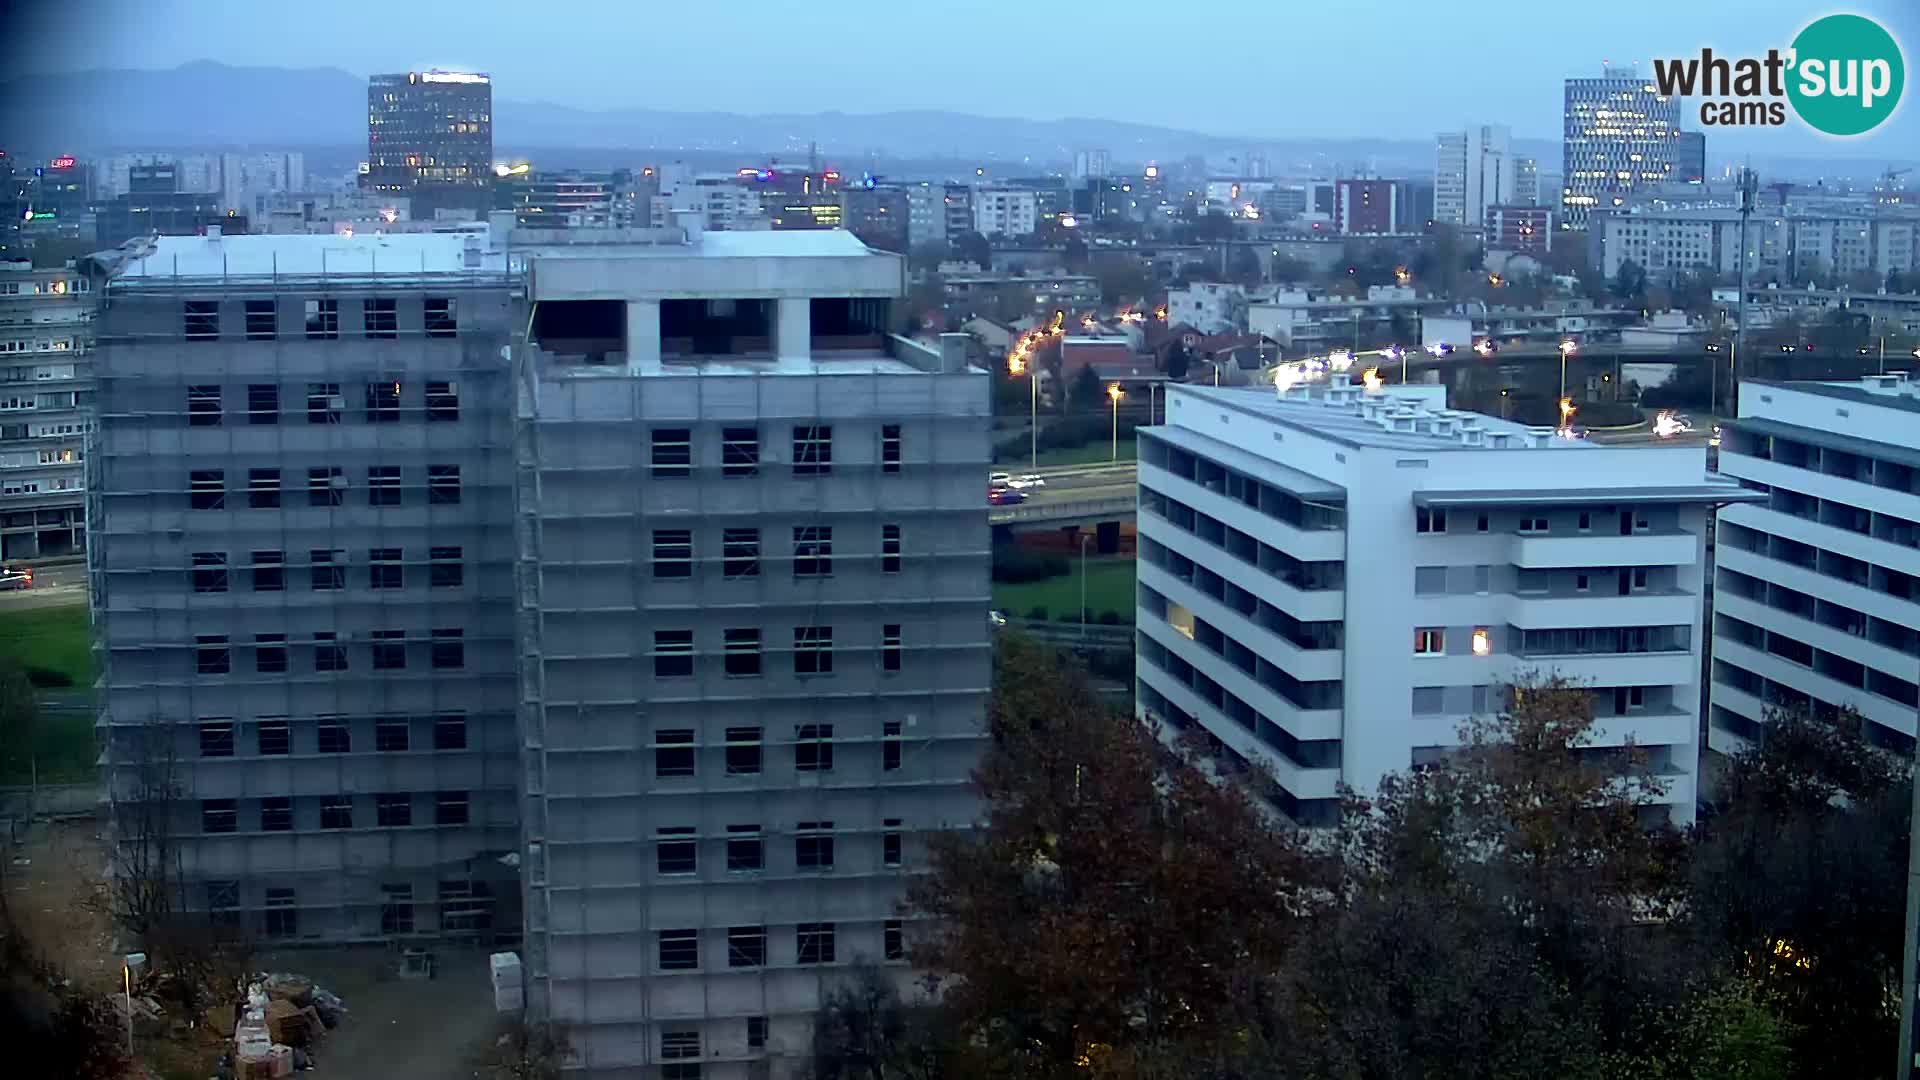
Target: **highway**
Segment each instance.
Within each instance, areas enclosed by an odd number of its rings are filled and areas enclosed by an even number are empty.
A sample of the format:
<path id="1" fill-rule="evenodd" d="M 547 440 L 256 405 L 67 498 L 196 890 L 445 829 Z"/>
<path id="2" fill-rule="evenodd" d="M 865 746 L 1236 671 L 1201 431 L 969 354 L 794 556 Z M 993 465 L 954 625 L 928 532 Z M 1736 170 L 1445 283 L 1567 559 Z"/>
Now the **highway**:
<path id="1" fill-rule="evenodd" d="M 1050 503 L 1073 502 L 1133 496 L 1137 474 L 1133 462 L 1125 461 L 1110 465 L 1043 468 L 1031 474 L 1015 465 L 996 466 L 995 471 L 1008 471 L 1016 478 L 1027 475 L 1037 475 L 1044 479 L 1044 485 L 1023 489 L 1028 499 L 1020 505 L 1036 506 Z"/>

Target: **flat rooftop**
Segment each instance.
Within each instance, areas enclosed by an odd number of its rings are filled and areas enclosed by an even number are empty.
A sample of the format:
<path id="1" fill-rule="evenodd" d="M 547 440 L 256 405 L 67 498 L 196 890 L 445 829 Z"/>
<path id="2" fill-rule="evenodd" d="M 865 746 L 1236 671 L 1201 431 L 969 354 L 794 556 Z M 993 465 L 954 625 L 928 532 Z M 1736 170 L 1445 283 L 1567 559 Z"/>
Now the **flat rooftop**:
<path id="1" fill-rule="evenodd" d="M 1419 384 L 1407 386 L 1386 385 L 1379 393 L 1366 393 L 1361 387 L 1343 388 L 1309 383 L 1294 390 L 1287 399 L 1278 399 L 1273 388 L 1182 386 L 1175 390 L 1249 415 L 1350 446 L 1412 451 L 1484 451 L 1523 450 L 1573 452 L 1598 449 L 1586 440 L 1559 437 L 1546 430 L 1476 413 L 1433 406 L 1437 389 Z M 1505 446 L 1466 444 L 1458 432 L 1471 424 L 1489 436 L 1506 435 Z M 1453 435 L 1434 434 L 1436 420 L 1452 421 Z M 1373 405 L 1376 415 L 1369 415 L 1367 405 Z"/>
<path id="2" fill-rule="evenodd" d="M 302 234 L 154 237 L 145 251 L 127 259 L 115 277 L 122 280 L 156 282 L 172 279 L 203 279 L 281 277 L 341 277 L 502 274 L 509 270 L 506 252 L 489 250 L 485 232 L 472 230 L 458 233 L 367 233 L 351 235 Z M 477 239 L 478 265 L 467 265 L 467 250 Z"/>
<path id="3" fill-rule="evenodd" d="M 1780 381 L 1748 379 L 1743 384 L 1817 395 L 1848 402 L 1920 413 L 1920 380 L 1905 372 L 1890 372 L 1883 376 L 1869 375 L 1856 380 L 1840 381 Z"/>

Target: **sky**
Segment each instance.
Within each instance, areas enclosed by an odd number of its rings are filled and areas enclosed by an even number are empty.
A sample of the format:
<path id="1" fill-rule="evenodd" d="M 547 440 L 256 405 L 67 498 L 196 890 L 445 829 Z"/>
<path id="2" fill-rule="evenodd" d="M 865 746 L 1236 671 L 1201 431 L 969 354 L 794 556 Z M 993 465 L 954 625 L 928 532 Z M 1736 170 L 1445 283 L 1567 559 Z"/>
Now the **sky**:
<path id="1" fill-rule="evenodd" d="M 1420 138 L 1477 123 L 1505 123 L 1520 137 L 1560 138 L 1561 80 L 1615 62 L 1694 54 L 1709 44 L 1721 55 L 1751 55 L 1787 45 L 1800 27 L 1820 15 L 1845 9 L 1877 18 L 1901 39 L 1910 66 L 1920 62 L 1920 0 L 1843 0 L 1844 7 L 1789 0 L 1614 0 L 1592 5 L 1513 0 L 1282 0 L 1189 7 L 1166 0 L 1115 0 L 1040 6 L 1029 0 L 896 0 L 890 3 L 747 0 L 695 4 L 665 0 L 564 0 L 551 6 L 520 0 L 331 0 L 319 5 L 263 0 L 2 0 L 7 28 L 6 68 L 38 73 L 117 67 L 164 68 L 194 60 L 291 67 L 338 67 L 357 74 L 438 66 L 490 71 L 499 97 L 598 108 L 623 107 L 744 112 L 883 111 L 924 108 L 1043 119 L 1088 115 L 1228 135 Z M 1920 107 L 1908 101 L 1891 121 L 1864 138 L 1836 144 L 1800 128 L 1752 130 L 1709 140 L 1710 149 L 1857 157 L 1914 157 L 1920 147 Z"/>

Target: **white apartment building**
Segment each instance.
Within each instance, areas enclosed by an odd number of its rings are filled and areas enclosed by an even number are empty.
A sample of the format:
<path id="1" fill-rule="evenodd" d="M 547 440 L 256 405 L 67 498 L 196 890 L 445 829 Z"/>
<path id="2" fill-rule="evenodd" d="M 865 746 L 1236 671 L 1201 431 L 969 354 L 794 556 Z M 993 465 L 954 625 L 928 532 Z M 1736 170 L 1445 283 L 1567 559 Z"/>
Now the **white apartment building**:
<path id="1" fill-rule="evenodd" d="M 1797 210 L 1777 211 L 1753 214 L 1746 229 L 1750 268 L 1804 280 L 1811 275 L 1906 272 L 1920 264 L 1920 224 L 1914 218 L 1864 212 L 1845 214 Z M 1645 207 L 1591 215 L 1589 227 L 1599 251 L 1597 263 L 1609 278 L 1631 259 L 1656 278 L 1694 269 L 1732 275 L 1739 272 L 1740 223 L 1738 210 L 1720 205 L 1662 208 Z"/>
<path id="2" fill-rule="evenodd" d="M 1511 130 L 1503 125 L 1482 125 L 1457 133 L 1441 133 L 1437 139 L 1434 206 L 1434 220 L 1468 228 L 1477 228 L 1483 222 L 1487 206 L 1517 202 L 1517 162 L 1511 150 Z"/>
<path id="3" fill-rule="evenodd" d="M 1036 230 L 1038 219 L 1038 193 L 1032 189 L 997 187 L 980 187 L 973 191 L 974 230 L 985 236 L 1019 236 L 1030 235 Z"/>
<path id="4" fill-rule="evenodd" d="M 1740 385 L 1738 419 L 1723 424 L 1719 468 L 1763 501 L 1722 509 L 1717 524 L 1709 746 L 1727 754 L 1747 744 L 1767 720 L 1768 707 L 1809 707 L 1818 713 L 1849 706 L 1862 714 L 1868 738 L 1903 755 L 1913 748 L 1920 663 L 1920 381 L 1896 374 L 1835 383 L 1746 381 Z"/>
<path id="5" fill-rule="evenodd" d="M 69 554 L 84 548 L 85 440 L 91 426 L 92 352 L 96 306 L 89 278 L 73 269 L 35 269 L 25 261 L 0 261 L 0 559 L 10 560 Z"/>
<path id="6" fill-rule="evenodd" d="M 759 192 L 741 185 L 734 174 L 708 174 L 682 179 L 673 184 L 663 178 L 660 194 L 650 199 L 650 227 L 660 229 L 673 227 L 680 214 L 695 210 L 702 214 L 702 227 L 709 231 L 750 231 L 769 228 Z"/>
<path id="7" fill-rule="evenodd" d="M 1185 288 L 1168 290 L 1167 299 L 1167 321 L 1170 326 L 1184 324 L 1206 334 L 1218 334 L 1234 330 L 1245 320 L 1249 295 L 1241 285 L 1216 282 L 1196 282 Z"/>
<path id="8" fill-rule="evenodd" d="M 1226 758 L 1264 759 L 1279 782 L 1279 806 L 1298 821 L 1331 822 L 1341 783 L 1366 792 L 1389 770 L 1404 770 L 1455 744 L 1462 720 L 1502 708 L 1496 688 L 1526 672 L 1563 675 L 1591 686 L 1598 727 L 1589 755 L 1615 759 L 1631 739 L 1667 786 L 1650 815 L 1685 823 L 1693 818 L 1701 671 L 1705 525 L 1711 506 L 1753 495 L 1707 474 L 1703 448 L 1609 448 L 1446 407 L 1442 386 L 1393 386 L 1381 392 L 1301 385 L 1276 398 L 1274 390 L 1170 386 L 1166 424 L 1140 431 L 1137 707 L 1174 729 L 1203 730 Z"/>
<path id="9" fill-rule="evenodd" d="M 1515 157 L 1514 184 L 1512 199 L 1514 204 L 1526 206 L 1539 206 L 1539 172 L 1537 160 L 1532 157 Z"/>

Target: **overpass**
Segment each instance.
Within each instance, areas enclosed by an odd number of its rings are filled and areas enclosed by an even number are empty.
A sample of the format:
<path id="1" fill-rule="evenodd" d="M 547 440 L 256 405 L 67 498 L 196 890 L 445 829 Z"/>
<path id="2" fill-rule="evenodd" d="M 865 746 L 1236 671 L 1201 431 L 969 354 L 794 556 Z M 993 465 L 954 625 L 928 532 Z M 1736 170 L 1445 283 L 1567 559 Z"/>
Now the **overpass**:
<path id="1" fill-rule="evenodd" d="M 1094 495 L 1085 497 L 1050 499 L 1035 498 L 1020 504 L 1008 506 L 989 506 L 988 524 L 1017 530 L 1030 527 L 1055 527 L 1072 522 L 1133 520 L 1136 515 L 1136 495 L 1130 485 L 1123 493 Z"/>

